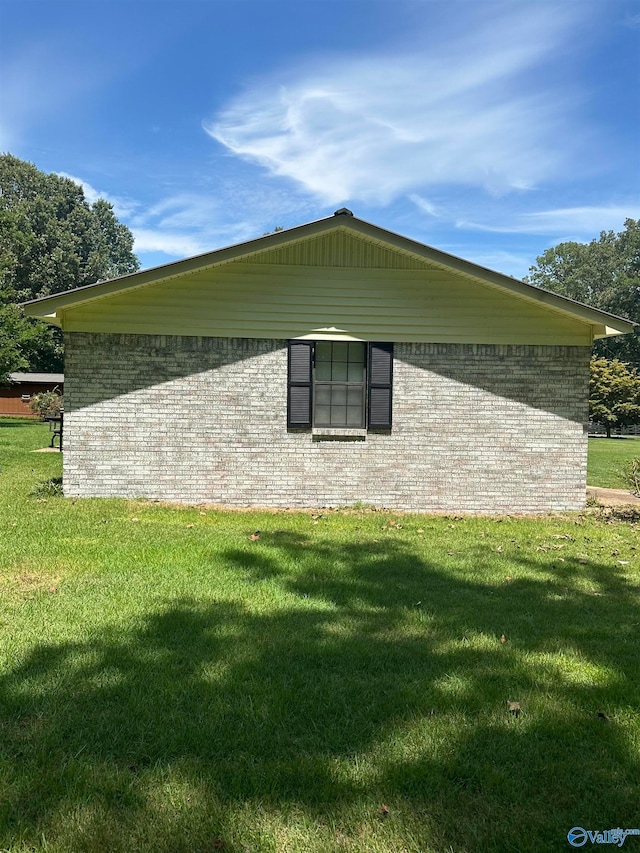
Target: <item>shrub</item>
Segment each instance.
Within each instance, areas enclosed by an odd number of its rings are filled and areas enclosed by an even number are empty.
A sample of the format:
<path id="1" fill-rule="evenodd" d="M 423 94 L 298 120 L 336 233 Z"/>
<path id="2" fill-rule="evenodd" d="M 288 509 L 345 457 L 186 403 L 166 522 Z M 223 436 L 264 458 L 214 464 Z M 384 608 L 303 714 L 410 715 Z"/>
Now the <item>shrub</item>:
<path id="1" fill-rule="evenodd" d="M 622 470 L 624 480 L 630 487 L 632 492 L 637 495 L 640 495 L 640 457 L 635 457 L 628 460 L 625 464 Z"/>
<path id="2" fill-rule="evenodd" d="M 58 415 L 62 411 L 63 405 L 63 397 L 55 391 L 46 391 L 33 396 L 29 404 L 32 411 L 37 414 L 43 419 L 47 416 Z"/>

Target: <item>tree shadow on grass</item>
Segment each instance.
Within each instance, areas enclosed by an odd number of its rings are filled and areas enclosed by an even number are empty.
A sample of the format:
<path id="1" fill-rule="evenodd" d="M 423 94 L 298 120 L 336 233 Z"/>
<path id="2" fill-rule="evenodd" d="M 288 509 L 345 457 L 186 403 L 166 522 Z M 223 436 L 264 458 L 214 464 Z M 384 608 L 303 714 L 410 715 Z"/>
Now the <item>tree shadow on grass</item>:
<path id="1" fill-rule="evenodd" d="M 0 681 L 3 725 L 1 846 L 36 846 L 44 839 L 56 849 L 185 851 L 228 850 L 533 850 L 566 849 L 566 831 L 578 823 L 588 828 L 632 827 L 637 819 L 636 793 L 640 770 L 625 720 L 638 700 L 636 591 L 610 566 L 566 561 L 558 571 L 550 557 L 538 580 L 524 579 L 498 586 L 461 578 L 419 557 L 410 544 L 394 541 L 336 545 L 280 530 L 252 550 L 228 549 L 225 562 L 256 584 L 272 584 L 288 593 L 287 603 L 264 612 L 233 601 L 176 599 L 126 631 L 104 631 L 81 643 L 42 644 Z M 517 718 L 507 713 L 506 699 L 520 699 L 524 712 Z M 585 670 L 561 665 L 565 654 L 577 655 Z M 293 834 L 285 843 L 280 833 L 285 824 Z M 389 819 L 380 816 L 380 804 L 389 804 Z M 583 588 L 585 576 L 599 594 Z M 498 642 L 505 629 L 509 643 Z"/>

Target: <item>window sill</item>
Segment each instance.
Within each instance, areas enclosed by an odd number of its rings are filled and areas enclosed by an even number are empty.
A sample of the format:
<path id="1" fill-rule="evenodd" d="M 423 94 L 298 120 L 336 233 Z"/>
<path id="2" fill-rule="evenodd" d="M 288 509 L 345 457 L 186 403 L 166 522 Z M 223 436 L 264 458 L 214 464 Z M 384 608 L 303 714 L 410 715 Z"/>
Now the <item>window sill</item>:
<path id="1" fill-rule="evenodd" d="M 351 429 L 347 428 L 312 428 L 312 441 L 365 441 L 367 436 L 367 430 L 362 428 Z"/>

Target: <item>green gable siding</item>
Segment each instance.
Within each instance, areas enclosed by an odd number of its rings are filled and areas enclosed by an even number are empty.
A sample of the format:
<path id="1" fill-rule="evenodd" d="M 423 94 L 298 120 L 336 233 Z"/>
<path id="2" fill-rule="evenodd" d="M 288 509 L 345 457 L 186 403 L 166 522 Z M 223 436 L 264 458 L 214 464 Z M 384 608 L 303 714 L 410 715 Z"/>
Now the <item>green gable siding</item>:
<path id="1" fill-rule="evenodd" d="M 406 341 L 591 345 L 591 326 L 538 305 L 452 273 L 424 265 L 421 270 L 250 263 L 245 261 L 232 263 L 78 305 L 63 312 L 62 324 L 65 331 L 84 331 L 153 334 L 211 335 L 235 337 L 289 338 L 311 334 L 317 329 L 334 327 L 357 339 Z"/>
<path id="2" fill-rule="evenodd" d="M 426 266 L 423 260 L 376 241 L 355 236 L 342 231 L 335 231 L 283 246 L 254 254 L 248 259 L 253 263 L 266 264 L 279 264 L 303 266 L 342 267 L 373 269 L 423 270 Z"/>

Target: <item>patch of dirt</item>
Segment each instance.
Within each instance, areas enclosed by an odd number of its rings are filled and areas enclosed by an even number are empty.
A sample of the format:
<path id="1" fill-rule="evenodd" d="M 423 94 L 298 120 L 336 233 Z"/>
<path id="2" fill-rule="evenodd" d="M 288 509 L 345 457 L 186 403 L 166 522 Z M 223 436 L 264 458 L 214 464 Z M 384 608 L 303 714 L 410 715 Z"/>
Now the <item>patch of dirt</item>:
<path id="1" fill-rule="evenodd" d="M 617 489 L 609 489 L 597 487 L 587 487 L 587 497 L 598 502 L 601 506 L 609 506 L 613 507 L 620 506 L 640 506 L 640 497 L 633 494 L 627 490 Z"/>
<path id="2" fill-rule="evenodd" d="M 27 562 L 16 571 L 9 573 L 0 579 L 0 588 L 6 593 L 28 600 L 34 599 L 35 595 L 43 592 L 56 593 L 61 579 L 58 575 L 49 574 L 39 571 Z"/>

